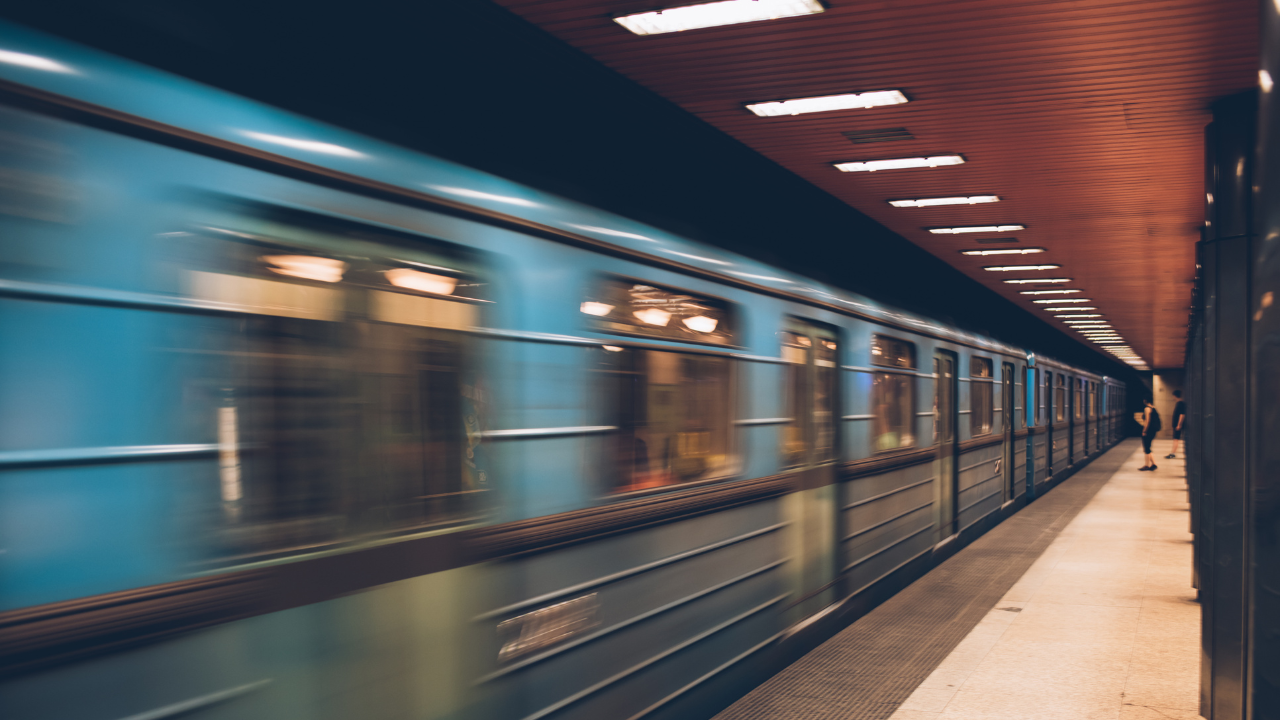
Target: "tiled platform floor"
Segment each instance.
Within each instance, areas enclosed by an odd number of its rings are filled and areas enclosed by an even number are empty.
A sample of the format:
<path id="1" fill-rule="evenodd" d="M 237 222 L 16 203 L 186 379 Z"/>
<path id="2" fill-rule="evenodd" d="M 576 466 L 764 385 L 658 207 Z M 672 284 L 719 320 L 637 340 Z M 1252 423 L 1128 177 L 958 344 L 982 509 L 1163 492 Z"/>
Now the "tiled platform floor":
<path id="1" fill-rule="evenodd" d="M 1191 584 L 1191 543 L 1183 459 L 1164 460 L 1172 441 L 1156 441 L 1157 472 L 1137 472 L 1142 463 L 1140 447 L 977 626 L 899 708 L 890 720 L 1190 720 L 1198 718 L 1199 610 Z"/>

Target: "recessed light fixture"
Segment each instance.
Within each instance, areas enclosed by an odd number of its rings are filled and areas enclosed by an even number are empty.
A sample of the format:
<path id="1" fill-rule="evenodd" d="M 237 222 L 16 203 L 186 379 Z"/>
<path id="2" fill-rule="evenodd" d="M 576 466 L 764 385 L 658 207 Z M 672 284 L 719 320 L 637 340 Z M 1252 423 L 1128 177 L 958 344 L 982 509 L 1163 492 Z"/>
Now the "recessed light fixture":
<path id="1" fill-rule="evenodd" d="M 1072 278 L 1045 278 L 1041 279 L 1024 278 L 1020 279 L 1010 279 L 1002 281 L 1008 284 L 1054 284 L 1071 282 Z"/>
<path id="2" fill-rule="evenodd" d="M 1033 303 L 1038 304 L 1076 303 L 1081 303 L 1092 302 L 1092 299 L 1074 298 L 1056 298 L 1052 299 L 1045 299 L 1033 300 Z"/>
<path id="3" fill-rule="evenodd" d="M 1019 294 L 1024 295 L 1051 295 L 1072 294 L 1081 292 L 1081 290 L 1075 289 L 1051 289 L 1048 290 L 1020 291 Z M 1085 302 L 1085 300 L 1072 300 L 1069 302 Z"/>
<path id="4" fill-rule="evenodd" d="M 1042 309 L 1048 312 L 1078 312 L 1096 310 L 1096 307 L 1048 307 Z"/>
<path id="5" fill-rule="evenodd" d="M 975 226 L 943 228 L 927 228 L 930 233 L 935 234 L 958 234 L 988 232 L 1007 232 L 1024 230 L 1026 226 L 1020 225 L 995 225 L 991 226 Z"/>
<path id="6" fill-rule="evenodd" d="M 1094 314 L 1087 313 L 1082 314 L 1069 314 L 1057 315 L 1058 318 L 1098 318 L 1102 317 L 1102 314 L 1092 313 Z M 1081 308 L 1070 308 L 1068 309 L 1077 310 Z"/>
<path id="7" fill-rule="evenodd" d="M 892 200 L 888 201 L 893 207 L 927 207 L 961 205 L 968 205 L 999 202 L 1001 197 L 993 195 L 978 195 L 974 196 L 967 196 L 932 198 Z"/>
<path id="8" fill-rule="evenodd" d="M 963 164 L 965 161 L 963 157 L 957 154 L 935 156 L 857 161 L 834 163 L 834 167 L 843 172 L 873 172 L 879 170 L 929 168 Z"/>
<path id="9" fill-rule="evenodd" d="M 723 0 L 719 2 L 703 3 L 617 17 L 613 20 L 636 35 L 650 35 L 800 16 L 824 12 L 825 8 L 818 0 Z"/>
<path id="10" fill-rule="evenodd" d="M 1015 265 L 993 266 L 984 266 L 984 270 L 993 272 L 1024 271 L 1047 270 L 1062 268 L 1057 264 L 1042 264 L 1038 265 Z"/>
<path id="11" fill-rule="evenodd" d="M 1019 255 L 1034 254 L 1045 252 L 1047 249 L 1040 247 L 1032 247 L 1030 248 L 1012 248 L 990 249 L 980 249 L 964 250 L 960 251 L 962 255 L 971 256 Z"/>
<path id="12" fill-rule="evenodd" d="M 908 102 L 908 98 L 900 90 L 885 90 L 859 93 L 842 94 L 746 104 L 746 108 L 756 115 L 762 117 L 773 117 L 852 109 L 867 109 L 875 107 L 896 105 Z"/>

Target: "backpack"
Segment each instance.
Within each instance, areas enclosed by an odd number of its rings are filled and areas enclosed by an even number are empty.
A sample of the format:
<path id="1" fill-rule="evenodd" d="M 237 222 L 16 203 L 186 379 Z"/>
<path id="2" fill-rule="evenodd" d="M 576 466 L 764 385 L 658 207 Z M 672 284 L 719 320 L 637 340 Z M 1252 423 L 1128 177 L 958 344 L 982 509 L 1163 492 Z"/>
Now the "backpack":
<path id="1" fill-rule="evenodd" d="M 1160 416 L 1157 410 L 1153 407 L 1150 411 L 1151 412 L 1150 419 L 1146 433 L 1147 434 L 1154 434 L 1158 432 L 1162 429 L 1162 425 Z"/>

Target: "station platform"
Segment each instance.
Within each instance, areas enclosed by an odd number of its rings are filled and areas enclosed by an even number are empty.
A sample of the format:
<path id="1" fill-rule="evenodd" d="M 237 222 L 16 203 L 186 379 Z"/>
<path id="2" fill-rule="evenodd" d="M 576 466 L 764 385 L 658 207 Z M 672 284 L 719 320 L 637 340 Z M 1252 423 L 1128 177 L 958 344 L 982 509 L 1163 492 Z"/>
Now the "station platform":
<path id="1" fill-rule="evenodd" d="M 1138 439 L 1124 441 L 929 573 L 717 715 L 717 720 L 1057 720 L 1198 719 L 1199 609 L 1191 583 L 1192 549 L 1183 458 L 1164 460 L 1172 441 L 1156 441 L 1157 471 L 1139 472 L 1143 459 Z"/>

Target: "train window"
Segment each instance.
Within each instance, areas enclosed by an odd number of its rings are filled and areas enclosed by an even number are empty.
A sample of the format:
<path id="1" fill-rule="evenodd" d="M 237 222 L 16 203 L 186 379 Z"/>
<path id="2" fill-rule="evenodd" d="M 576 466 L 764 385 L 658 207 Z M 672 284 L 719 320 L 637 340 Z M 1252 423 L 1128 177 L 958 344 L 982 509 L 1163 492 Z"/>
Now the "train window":
<path id="1" fill-rule="evenodd" d="M 248 205 L 174 241 L 186 295 L 241 308 L 238 314 L 211 320 L 178 339 L 178 351 L 194 365 L 188 403 L 210 408 L 192 415 L 220 445 L 218 491 L 221 501 L 217 546 L 223 560 L 246 561 L 313 551 L 329 545 L 460 524 L 475 516 L 479 497 L 487 488 L 480 437 L 485 396 L 477 361 L 463 330 L 477 324 L 486 288 L 478 256 L 426 238 L 283 210 Z"/>
<path id="2" fill-rule="evenodd" d="M 1056 384 L 1054 388 L 1053 404 L 1054 416 L 1055 421 L 1064 421 L 1066 418 L 1066 377 L 1060 373 L 1056 375 Z"/>
<path id="3" fill-rule="evenodd" d="M 1073 412 L 1076 419 L 1082 419 L 1084 410 L 1084 387 L 1085 381 L 1082 379 L 1077 379 L 1073 382 L 1074 388 Z"/>
<path id="4" fill-rule="evenodd" d="M 789 467 L 803 463 L 807 447 L 805 436 L 805 419 L 802 415 L 803 399 L 807 396 L 809 375 L 807 369 L 813 341 L 807 336 L 799 333 L 786 331 L 782 334 L 782 356 L 786 363 L 786 385 L 785 389 L 786 415 L 791 421 L 783 428 L 782 451 L 784 465 Z"/>
<path id="5" fill-rule="evenodd" d="M 1024 384 L 1027 380 L 1027 369 L 1025 365 L 1019 365 L 1018 375 L 1015 384 L 1015 392 L 1018 392 L 1014 402 L 1015 408 L 1020 412 L 1016 412 L 1017 418 L 1015 429 L 1024 429 L 1026 426 L 1026 415 L 1025 410 L 1026 396 Z"/>
<path id="6" fill-rule="evenodd" d="M 990 359 L 975 357 L 970 357 L 970 417 L 971 435 L 976 436 L 991 433 L 993 425 L 993 365 Z"/>
<path id="7" fill-rule="evenodd" d="M 786 363 L 785 397 L 786 415 L 791 420 L 783 429 L 782 459 L 787 467 L 809 463 L 820 464 L 835 460 L 837 349 L 834 329 L 799 320 L 791 320 L 796 330 L 782 331 L 782 356 Z"/>
<path id="8" fill-rule="evenodd" d="M 589 317 L 593 327 L 609 333 L 652 337 L 670 340 L 727 345 L 735 344 L 731 304 L 721 300 L 639 281 L 610 277 L 596 284 L 580 307 L 581 312 Z"/>
<path id="9" fill-rule="evenodd" d="M 600 350 L 608 408 L 608 424 L 618 429 L 611 437 L 614 467 L 613 492 L 629 492 L 724 476 L 732 472 L 730 409 L 730 359 L 723 357 L 633 348 L 609 347 Z"/>
<path id="10" fill-rule="evenodd" d="M 1033 368 L 1034 398 L 1034 406 L 1032 411 L 1033 421 L 1036 425 L 1042 424 L 1044 416 L 1043 407 L 1044 398 L 1042 391 L 1042 374 L 1040 368 Z"/>
<path id="11" fill-rule="evenodd" d="M 876 451 L 883 451 L 914 446 L 916 441 L 914 433 L 914 394 L 916 359 L 915 347 L 912 343 L 873 334 L 871 345 L 871 364 L 879 367 L 899 369 L 899 372 L 881 371 L 873 374 L 872 401 L 873 427 L 873 446 Z"/>

